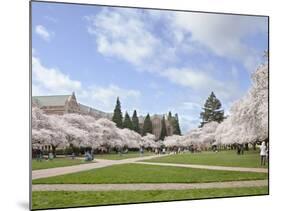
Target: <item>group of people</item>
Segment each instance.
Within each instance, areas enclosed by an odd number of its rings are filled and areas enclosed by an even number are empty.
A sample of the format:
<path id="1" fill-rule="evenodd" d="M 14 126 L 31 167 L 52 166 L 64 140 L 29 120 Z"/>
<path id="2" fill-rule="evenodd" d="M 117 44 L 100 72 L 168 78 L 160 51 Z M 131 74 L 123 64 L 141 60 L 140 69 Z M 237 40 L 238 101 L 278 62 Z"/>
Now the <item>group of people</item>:
<path id="1" fill-rule="evenodd" d="M 166 149 L 164 148 L 161 149 L 160 147 L 160 149 L 156 148 L 155 147 L 155 152 L 154 150 L 155 154 L 159 155 L 162 154 L 166 154 Z"/>
<path id="2" fill-rule="evenodd" d="M 44 160 L 44 155 L 43 151 L 39 148 L 35 150 L 36 160 L 36 161 L 41 162 L 42 162 L 43 158 Z M 54 158 L 54 156 L 52 152 L 51 151 L 48 155 L 47 161 L 48 160 L 53 160 Z"/>
<path id="3" fill-rule="evenodd" d="M 267 144 L 266 144 L 264 140 L 260 146 L 259 145 L 260 151 L 260 164 L 261 166 L 265 166 L 268 161 L 269 148 Z M 35 152 L 36 156 L 36 160 L 39 162 L 41 162 L 43 158 L 43 152 L 41 149 L 37 149 Z M 94 160 L 94 158 L 93 151 L 87 151 L 85 154 L 85 161 L 90 161 Z M 242 144 L 238 144 L 237 147 L 237 154 L 241 155 L 242 154 L 244 153 L 244 147 Z M 164 148 L 160 149 L 156 148 L 155 149 L 154 153 L 159 155 L 162 154 L 166 154 L 166 149 Z M 54 156 L 51 152 L 50 152 L 48 156 L 48 160 L 53 160 Z M 176 152 L 176 150 L 172 151 L 174 152 L 174 154 L 183 152 L 182 151 L 181 148 L 178 148 Z M 143 156 L 144 152 L 144 150 L 141 146 L 140 151 L 140 156 Z M 214 151 L 217 151 L 217 147 L 215 146 L 216 147 L 212 147 L 213 152 Z M 188 150 L 191 152 L 193 152 L 193 147 L 192 147 Z M 75 156 L 74 152 L 71 157 L 72 157 L 73 160 Z"/>

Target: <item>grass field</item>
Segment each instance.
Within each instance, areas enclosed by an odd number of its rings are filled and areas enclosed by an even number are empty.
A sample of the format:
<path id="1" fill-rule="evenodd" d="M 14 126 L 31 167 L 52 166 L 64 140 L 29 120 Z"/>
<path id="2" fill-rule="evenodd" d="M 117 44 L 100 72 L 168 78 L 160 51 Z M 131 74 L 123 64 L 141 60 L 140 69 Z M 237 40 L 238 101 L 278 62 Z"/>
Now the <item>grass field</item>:
<path id="1" fill-rule="evenodd" d="M 69 166 L 83 164 L 88 163 L 90 163 L 83 160 L 84 159 L 80 159 L 60 158 L 55 158 L 55 159 L 48 161 L 50 160 L 42 160 L 42 162 L 40 162 L 36 160 L 32 160 L 32 170 L 36 170 L 52 168 L 59 167 Z"/>
<path id="2" fill-rule="evenodd" d="M 173 155 L 147 160 L 144 161 L 147 162 L 156 162 L 169 163 L 190 164 L 195 164 L 212 165 L 223 166 L 246 167 L 261 167 L 260 164 L 260 160 L 259 151 L 244 151 L 244 155 L 238 155 L 237 156 L 236 151 L 230 150 L 232 151 L 221 151 L 217 153 L 213 152 L 189 153 L 179 154 Z"/>
<path id="3" fill-rule="evenodd" d="M 195 169 L 189 168 L 160 166 L 140 164 L 121 164 L 123 165 L 118 165 L 101 168 L 87 171 L 52 177 L 33 180 L 33 184 L 101 184 L 108 183 L 106 184 L 115 183 L 182 183 L 209 182 L 249 180 L 267 179 L 268 175 L 265 173 L 243 172 L 233 171 L 209 170 L 203 169 Z"/>
<path id="4" fill-rule="evenodd" d="M 100 159 L 115 160 L 119 160 L 123 159 L 139 157 L 141 156 L 139 152 L 131 152 L 129 151 L 128 153 L 120 154 L 115 153 L 105 154 L 97 154 L 96 153 L 95 158 Z M 153 154 L 155 153 L 148 152 L 144 152 L 143 156 L 155 155 Z"/>
<path id="5" fill-rule="evenodd" d="M 238 196 L 253 195 L 263 195 L 268 194 L 268 187 L 256 187 L 252 188 L 236 188 L 214 189 L 203 189 L 181 190 L 172 190 L 138 191 L 111 191 L 83 192 L 85 191 L 77 192 L 66 192 L 60 191 L 48 192 L 40 191 L 32 193 L 32 209 L 56 208 L 69 207 L 85 206 L 100 205 L 117 204 L 132 203 L 142 202 L 165 201 L 177 200 L 192 199 L 204 198 L 221 197 Z"/>

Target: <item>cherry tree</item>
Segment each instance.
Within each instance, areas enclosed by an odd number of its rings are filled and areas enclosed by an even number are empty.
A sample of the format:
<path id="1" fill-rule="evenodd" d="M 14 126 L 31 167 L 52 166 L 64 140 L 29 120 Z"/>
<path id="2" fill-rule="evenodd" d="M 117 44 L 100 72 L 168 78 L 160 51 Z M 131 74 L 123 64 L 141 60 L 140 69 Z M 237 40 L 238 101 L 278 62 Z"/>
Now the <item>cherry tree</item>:
<path id="1" fill-rule="evenodd" d="M 84 128 L 83 130 L 84 126 L 83 116 L 82 116 L 75 114 L 73 115 L 63 115 L 62 117 L 63 121 L 61 121 L 59 127 L 63 132 L 65 135 L 65 137 L 68 142 L 69 146 L 73 147 L 71 148 L 78 147 L 82 147 L 89 146 L 89 138 L 88 133 Z"/>
<path id="2" fill-rule="evenodd" d="M 50 139 L 51 139 L 50 134 L 51 131 L 44 129 L 36 129 L 32 128 L 32 144 L 33 146 L 42 147 L 40 146 L 47 144 L 45 143 L 49 143 Z"/>
<path id="3" fill-rule="evenodd" d="M 139 134 L 132 130 L 125 128 L 123 129 L 118 129 L 118 133 L 121 138 L 122 148 L 124 147 L 127 148 L 131 149 L 134 148 L 140 148 L 141 142 L 141 136 Z"/>
<path id="4" fill-rule="evenodd" d="M 42 110 L 37 107 L 32 107 L 32 129 L 40 129 L 48 127 L 47 125 L 49 124 L 49 116 L 45 115 Z"/>
<path id="5" fill-rule="evenodd" d="M 103 118 L 99 119 L 95 122 L 99 125 L 100 133 L 99 131 L 100 135 L 98 137 L 100 138 L 99 141 L 101 143 L 100 147 L 105 149 L 109 152 L 110 148 L 114 148 L 117 142 L 121 143 L 119 142 L 122 140 L 120 140 L 121 138 L 118 133 L 117 128 L 115 123 L 107 119 Z"/>
<path id="6" fill-rule="evenodd" d="M 141 137 L 141 146 L 147 149 L 147 148 L 151 148 L 151 149 L 155 148 L 159 148 L 160 147 L 159 140 L 158 142 L 154 141 L 156 140 L 156 138 L 154 134 L 147 133 L 145 136 Z"/>
<path id="7" fill-rule="evenodd" d="M 197 128 L 190 130 L 183 138 L 183 143 L 186 147 L 187 146 L 198 144 L 200 143 L 200 137 L 202 132 L 202 128 Z"/>
<path id="8" fill-rule="evenodd" d="M 200 141 L 202 144 L 209 145 L 213 144 L 215 141 L 215 133 L 217 128 L 219 124 L 218 122 L 212 121 L 213 122 L 206 123 L 202 128 L 200 136 Z"/>
<path id="9" fill-rule="evenodd" d="M 170 148 L 177 147 L 182 147 L 184 146 L 183 137 L 184 136 L 177 135 L 174 135 L 170 136 L 166 136 L 163 143 L 165 146 L 166 147 Z"/>
<path id="10" fill-rule="evenodd" d="M 50 115 L 49 117 L 48 115 L 49 122 L 48 126 L 50 139 L 45 143 L 52 146 L 52 152 L 56 157 L 56 150 L 58 146 L 63 147 L 67 145 L 68 145 L 64 130 L 61 128 L 61 124 L 62 126 L 64 120 L 59 117 L 60 116 L 54 115 Z"/>
<path id="11" fill-rule="evenodd" d="M 259 141 L 268 139 L 268 65 L 264 64 L 259 67 L 252 75 L 252 86 L 247 94 L 241 99 L 234 103 L 230 110 L 231 115 L 218 126 L 216 133 L 215 138 L 218 143 L 227 144 L 237 143 L 241 144 L 246 143 L 254 143 L 259 140 Z"/>

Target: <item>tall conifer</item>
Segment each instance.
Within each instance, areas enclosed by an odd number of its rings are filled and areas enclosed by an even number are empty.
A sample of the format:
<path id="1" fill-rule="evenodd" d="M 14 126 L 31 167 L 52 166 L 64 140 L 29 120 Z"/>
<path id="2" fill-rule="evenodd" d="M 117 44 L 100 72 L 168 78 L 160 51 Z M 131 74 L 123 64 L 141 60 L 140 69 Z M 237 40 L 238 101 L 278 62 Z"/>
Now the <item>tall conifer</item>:
<path id="1" fill-rule="evenodd" d="M 205 124 L 212 121 L 215 121 L 219 123 L 223 121 L 224 119 L 224 110 L 222 109 L 222 105 L 219 99 L 218 100 L 213 92 L 211 92 L 210 96 L 209 96 L 204 105 L 203 110 L 200 114 L 200 117 L 202 120 L 200 127 L 203 127 L 204 125 Z"/>
<path id="2" fill-rule="evenodd" d="M 123 128 L 127 128 L 132 130 L 132 122 L 128 113 L 126 111 L 123 123 Z"/>
<path id="3" fill-rule="evenodd" d="M 148 113 L 146 117 L 145 118 L 143 127 L 142 134 L 144 137 L 147 133 L 151 133 L 152 135 L 152 121 L 151 121 L 149 113 Z"/>
<path id="4" fill-rule="evenodd" d="M 123 120 L 121 108 L 121 104 L 118 96 L 117 98 L 116 105 L 114 111 L 112 119 L 113 122 L 115 122 L 117 127 L 122 128 L 123 124 Z"/>
<path id="5" fill-rule="evenodd" d="M 164 140 L 164 139 L 167 135 L 167 131 L 166 126 L 165 117 L 164 115 L 161 121 L 161 129 L 160 138 L 158 139 L 163 140 Z"/>
<path id="6" fill-rule="evenodd" d="M 132 128 L 135 132 L 140 133 L 139 122 L 139 121 L 136 110 L 134 110 L 132 118 Z"/>

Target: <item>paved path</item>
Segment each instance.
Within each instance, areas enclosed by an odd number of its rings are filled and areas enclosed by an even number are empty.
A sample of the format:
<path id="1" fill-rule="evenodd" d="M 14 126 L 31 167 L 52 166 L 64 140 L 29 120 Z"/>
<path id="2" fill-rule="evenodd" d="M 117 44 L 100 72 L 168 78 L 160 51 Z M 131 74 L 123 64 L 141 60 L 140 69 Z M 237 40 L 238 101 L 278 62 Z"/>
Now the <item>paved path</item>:
<path id="1" fill-rule="evenodd" d="M 229 188 L 236 187 L 234 188 L 245 187 L 251 187 L 268 186 L 268 180 L 252 180 L 250 181 L 240 181 L 222 182 L 200 183 L 164 183 L 158 184 L 160 183 L 140 184 L 54 184 L 32 185 L 32 191 L 102 191 L 123 190 L 178 190 L 197 189 L 220 188 Z"/>
<path id="2" fill-rule="evenodd" d="M 138 162 L 136 163 L 143 164 L 151 165 L 166 166 L 173 166 L 178 167 L 195 168 L 203 169 L 216 170 L 220 170 L 233 171 L 250 172 L 267 173 L 268 173 L 268 169 L 266 168 L 253 168 L 237 167 L 219 166 L 202 165 L 190 164 L 184 164 L 166 163 L 165 163 L 147 162 Z"/>
<path id="3" fill-rule="evenodd" d="M 146 162 L 142 162 L 142 161 L 158 157 L 168 156 L 170 154 L 165 154 L 167 155 L 156 155 L 140 157 L 131 158 L 119 160 L 111 160 L 99 159 L 95 159 L 96 162 L 85 164 L 70 166 L 62 167 L 37 170 L 32 171 L 32 179 L 46 178 L 48 177 L 62 175 L 66 174 L 79 172 L 94 169 L 110 166 L 115 165 L 132 163 L 139 164 L 153 165 L 166 166 L 184 167 L 189 168 L 194 168 L 214 170 L 238 171 L 247 172 L 253 172 L 268 173 L 268 169 L 266 168 L 254 168 L 236 167 L 216 166 L 204 165 L 186 164 L 164 163 Z"/>
<path id="4" fill-rule="evenodd" d="M 85 164 L 70 166 L 54 168 L 45 169 L 32 171 L 32 179 L 46 178 L 48 177 L 61 175 L 83 171 L 100 168 L 109 166 L 114 165 L 130 163 L 133 163 L 142 160 L 152 159 L 153 158 L 167 156 L 168 154 L 166 155 L 159 155 L 147 156 L 131 158 L 120 160 L 111 160 L 99 159 L 95 159 L 96 162 Z"/>

